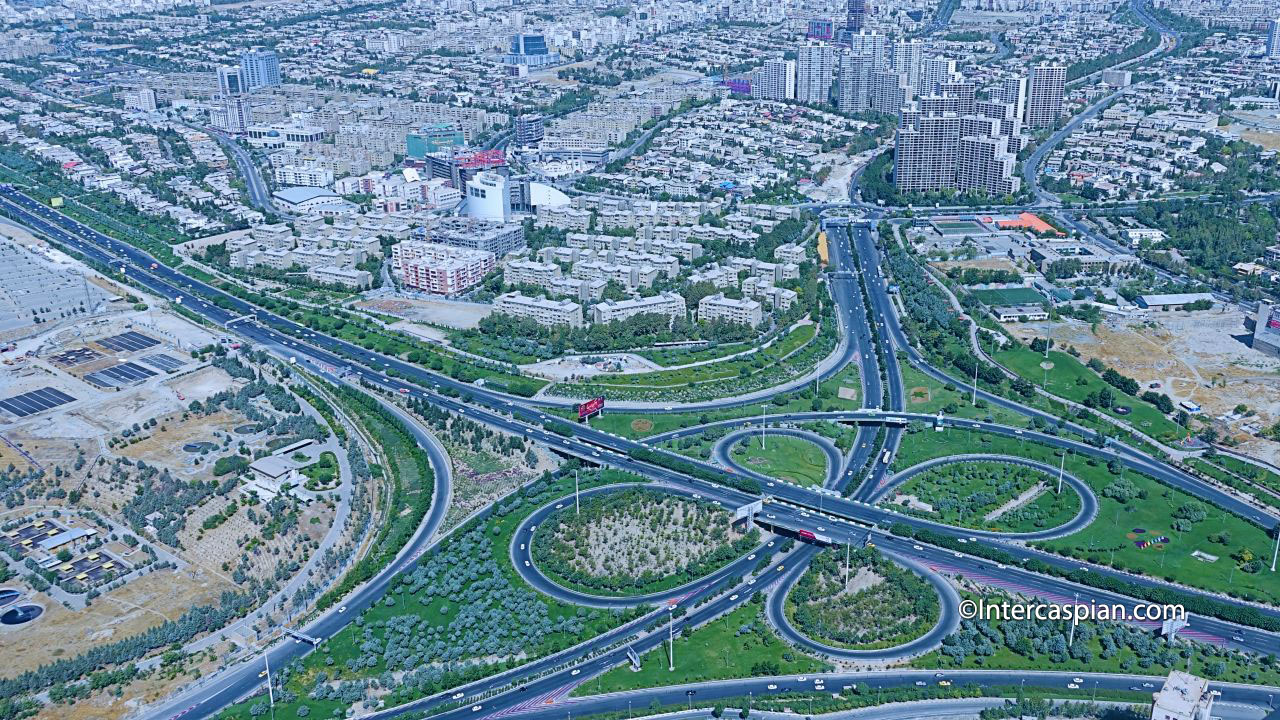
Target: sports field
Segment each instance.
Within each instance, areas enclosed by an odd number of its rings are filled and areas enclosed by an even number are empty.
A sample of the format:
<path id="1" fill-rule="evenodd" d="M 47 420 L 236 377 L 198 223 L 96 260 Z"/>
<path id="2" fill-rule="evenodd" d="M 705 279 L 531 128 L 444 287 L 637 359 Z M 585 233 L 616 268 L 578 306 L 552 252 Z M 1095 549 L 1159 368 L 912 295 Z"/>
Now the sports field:
<path id="1" fill-rule="evenodd" d="M 1011 305 L 1039 304 L 1045 301 L 1045 297 L 1035 290 L 1030 288 L 1008 288 L 1006 289 L 970 290 L 971 294 L 985 305 L 992 307 Z"/>

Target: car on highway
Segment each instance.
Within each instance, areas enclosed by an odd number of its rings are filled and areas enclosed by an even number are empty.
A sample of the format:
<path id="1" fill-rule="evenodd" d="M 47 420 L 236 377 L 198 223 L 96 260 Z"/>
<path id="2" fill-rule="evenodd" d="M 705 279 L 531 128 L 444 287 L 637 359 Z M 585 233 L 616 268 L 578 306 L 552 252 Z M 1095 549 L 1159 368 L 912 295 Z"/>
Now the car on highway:
<path id="1" fill-rule="evenodd" d="M 1073 683 L 1068 683 L 1066 687 L 1069 689 L 1079 689 L 1080 685 L 1076 683 L 1072 682 Z"/>
<path id="2" fill-rule="evenodd" d="M 924 550 L 922 546 L 917 544 L 915 544 L 914 546 L 913 544 L 913 549 L 917 551 L 922 551 Z"/>
<path id="3" fill-rule="evenodd" d="M 775 684 L 770 684 L 766 686 L 768 690 L 777 690 L 778 686 Z"/>
<path id="4" fill-rule="evenodd" d="M 1237 635 L 1233 635 L 1232 634 L 1231 639 L 1236 642 L 1245 642 L 1245 638 L 1243 636 Z"/>
<path id="5" fill-rule="evenodd" d="M 477 705 L 472 706 L 471 711 L 473 712 L 477 712 L 481 710 L 482 709 L 482 705 L 477 704 Z"/>
<path id="6" fill-rule="evenodd" d="M 1143 688 L 1152 688 L 1154 687 L 1153 683 L 1145 682 L 1141 684 Z"/>
<path id="7" fill-rule="evenodd" d="M 938 682 L 938 685 L 942 687 L 947 687 L 951 686 L 951 681 L 947 680 L 942 680 Z"/>
<path id="8" fill-rule="evenodd" d="M 580 674 L 581 670 L 576 668 L 571 671 L 571 676 L 576 676 Z"/>
<path id="9" fill-rule="evenodd" d="M 461 692 L 456 692 L 452 697 L 453 700 L 457 700 L 461 699 L 465 697 L 465 693 Z"/>
<path id="10" fill-rule="evenodd" d="M 959 552 L 954 552 L 953 555 L 957 558 L 963 558 L 963 554 Z"/>
<path id="11" fill-rule="evenodd" d="M 343 605 L 338 609 L 339 614 L 343 613 L 347 610 L 347 606 Z"/>
<path id="12" fill-rule="evenodd" d="M 927 686 L 926 682 L 922 680 L 918 680 L 920 681 L 915 681 L 914 685 L 922 687 Z"/>

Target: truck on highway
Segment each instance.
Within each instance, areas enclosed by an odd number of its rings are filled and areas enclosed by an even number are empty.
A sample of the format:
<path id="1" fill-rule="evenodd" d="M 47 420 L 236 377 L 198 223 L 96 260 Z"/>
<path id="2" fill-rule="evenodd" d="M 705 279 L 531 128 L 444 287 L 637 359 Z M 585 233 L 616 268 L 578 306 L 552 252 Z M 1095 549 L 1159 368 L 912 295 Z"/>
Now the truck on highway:
<path id="1" fill-rule="evenodd" d="M 797 533 L 800 538 L 812 542 L 826 544 L 833 544 L 833 539 L 827 535 L 818 534 L 808 530 L 801 529 Z"/>

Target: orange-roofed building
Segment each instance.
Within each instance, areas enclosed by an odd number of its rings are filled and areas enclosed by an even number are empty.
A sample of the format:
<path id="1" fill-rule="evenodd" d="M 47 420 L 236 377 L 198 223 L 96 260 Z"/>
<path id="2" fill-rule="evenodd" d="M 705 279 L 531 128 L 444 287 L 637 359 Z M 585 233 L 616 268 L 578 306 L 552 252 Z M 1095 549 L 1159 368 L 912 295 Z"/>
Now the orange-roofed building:
<path id="1" fill-rule="evenodd" d="M 1054 234 L 1062 237 L 1062 233 L 1036 215 L 1026 212 L 1019 214 L 1018 219 L 997 221 L 997 225 L 1000 229 L 1011 230 L 1021 229 L 1028 230 L 1038 234 Z"/>

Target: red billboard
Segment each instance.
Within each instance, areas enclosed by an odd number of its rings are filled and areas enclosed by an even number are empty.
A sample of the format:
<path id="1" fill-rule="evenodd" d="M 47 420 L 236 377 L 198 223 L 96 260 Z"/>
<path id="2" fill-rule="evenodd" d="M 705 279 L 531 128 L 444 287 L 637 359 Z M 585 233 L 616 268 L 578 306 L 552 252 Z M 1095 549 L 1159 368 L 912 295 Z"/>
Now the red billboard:
<path id="1" fill-rule="evenodd" d="M 579 404 L 577 407 L 579 419 L 581 421 L 601 411 L 604 404 L 604 397 L 596 397 Z"/>

